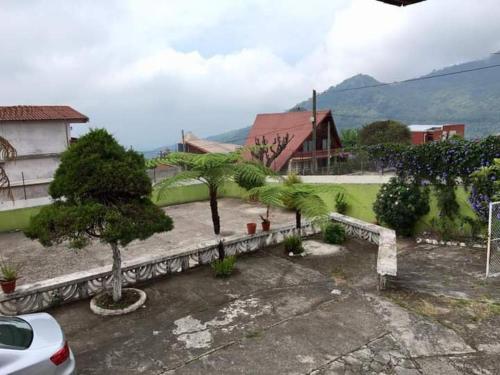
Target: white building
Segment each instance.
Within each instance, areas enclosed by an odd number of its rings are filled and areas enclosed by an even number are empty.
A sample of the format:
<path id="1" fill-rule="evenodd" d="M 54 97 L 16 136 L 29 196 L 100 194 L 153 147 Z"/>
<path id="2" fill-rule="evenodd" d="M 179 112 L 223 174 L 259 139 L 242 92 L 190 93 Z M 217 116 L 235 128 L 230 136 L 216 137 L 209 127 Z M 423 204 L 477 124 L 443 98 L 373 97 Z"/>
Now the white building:
<path id="1" fill-rule="evenodd" d="M 18 106 L 4 107 L 0 106 L 0 136 L 7 140 L 17 151 L 17 157 L 13 160 L 0 160 L 0 164 L 9 179 L 14 201 L 9 198 L 5 191 L 0 194 L 0 211 L 4 210 L 27 207 L 48 203 L 48 187 L 59 164 L 61 153 L 67 149 L 71 140 L 71 123 L 87 123 L 89 118 L 68 106 Z"/>

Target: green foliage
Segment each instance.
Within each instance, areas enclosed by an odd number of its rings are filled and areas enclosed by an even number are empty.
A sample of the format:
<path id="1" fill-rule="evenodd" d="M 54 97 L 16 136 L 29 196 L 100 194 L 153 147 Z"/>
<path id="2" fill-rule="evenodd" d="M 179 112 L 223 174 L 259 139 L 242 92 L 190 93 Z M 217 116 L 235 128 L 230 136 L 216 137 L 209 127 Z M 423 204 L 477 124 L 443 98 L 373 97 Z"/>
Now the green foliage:
<path id="1" fill-rule="evenodd" d="M 488 222 L 489 212 L 489 202 L 500 200 L 500 159 L 495 159 L 493 164 L 487 167 L 484 167 L 477 171 L 471 174 L 471 181 L 472 187 L 469 199 L 469 202 L 479 218 L 484 222 Z"/>
<path id="2" fill-rule="evenodd" d="M 438 235 L 441 240 L 446 241 L 461 239 L 472 237 L 475 238 L 480 233 L 481 229 L 475 223 L 473 228 L 471 228 L 467 220 L 459 217 L 455 217 L 441 216 L 443 217 L 432 218 L 431 223 L 433 232 Z"/>
<path id="3" fill-rule="evenodd" d="M 435 187 L 437 199 L 437 204 L 439 211 L 439 216 L 446 217 L 452 219 L 456 217 L 459 213 L 460 208 L 456 199 L 456 189 L 454 185 L 436 185 Z"/>
<path id="4" fill-rule="evenodd" d="M 432 142 L 421 145 L 410 146 L 389 144 L 372 146 L 368 148 L 372 158 L 378 161 L 386 168 L 395 168 L 398 176 L 405 179 L 409 179 L 417 182 L 422 181 L 427 181 L 434 185 L 440 184 L 449 185 L 459 182 L 470 183 L 470 174 L 482 167 L 492 165 L 495 158 L 500 158 L 500 137 L 491 136 L 478 141 L 456 140 L 450 140 L 438 142 Z"/>
<path id="5" fill-rule="evenodd" d="M 247 190 L 257 187 L 264 186 L 266 182 L 266 176 L 272 173 L 269 169 L 269 171 L 266 170 L 260 165 L 249 163 L 243 163 L 236 166 L 235 171 L 234 178 L 234 182 L 239 186 Z"/>
<path id="6" fill-rule="evenodd" d="M 354 148 L 359 145 L 359 129 L 342 129 L 340 132 L 340 136 L 342 145 L 344 149 L 350 149 Z"/>
<path id="7" fill-rule="evenodd" d="M 304 251 L 302 240 L 302 238 L 298 235 L 291 235 L 286 237 L 285 236 L 284 243 L 283 241 L 285 251 L 287 254 L 291 252 L 295 255 L 303 253 Z"/>
<path id="8" fill-rule="evenodd" d="M 407 183 L 400 179 L 396 178 L 392 178 L 389 182 L 381 187 L 373 207 L 375 213 L 378 221 L 388 225 L 402 235 L 411 235 L 416 222 L 429 211 L 429 189 L 419 187 L 418 185 Z"/>
<path id="9" fill-rule="evenodd" d="M 387 145 L 377 145 L 369 148 L 372 157 L 380 162 L 386 167 L 395 168 L 397 174 L 400 178 L 418 183 L 425 180 L 435 186 L 438 197 L 438 206 L 440 210 L 440 214 L 452 218 L 457 215 L 459 208 L 455 198 L 455 186 L 459 183 L 469 184 L 475 178 L 481 189 L 491 190 L 485 185 L 488 181 L 472 173 L 482 167 L 489 166 L 493 164 L 495 158 L 500 157 L 500 137 L 491 136 L 479 141 L 453 140 L 427 143 L 419 146 Z M 473 186 L 473 194 L 470 201 L 473 208 L 479 215 L 484 217 L 484 211 L 488 198 Z"/>
<path id="10" fill-rule="evenodd" d="M 385 121 L 377 121 L 367 125 L 363 126 L 359 132 L 359 140 L 360 144 L 367 146 L 371 145 L 391 143 L 411 144 L 411 132 L 407 126 L 399 122 L 391 120 Z"/>
<path id="11" fill-rule="evenodd" d="M 257 163 L 245 161 L 239 152 L 235 152 L 224 154 L 215 153 L 207 154 L 194 154 L 190 153 L 174 152 L 163 158 L 154 159 L 147 162 L 149 168 L 162 164 L 182 166 L 186 170 L 171 178 L 162 181 L 159 185 L 159 198 L 169 191 L 167 190 L 177 183 L 188 180 L 198 180 L 208 186 L 210 191 L 217 193 L 220 188 L 225 184 L 233 180 L 240 186 L 247 189 L 263 185 L 267 176 L 271 173 L 269 169 Z"/>
<path id="12" fill-rule="evenodd" d="M 90 239 L 97 238 L 106 243 L 124 246 L 136 239 L 145 239 L 155 233 L 172 230 L 173 225 L 172 220 L 159 208 L 154 205 L 148 197 L 151 192 L 151 184 L 145 170 L 145 165 L 143 156 L 132 150 L 126 150 L 116 142 L 112 136 L 103 129 L 97 129 L 80 138 L 78 142 L 70 146 L 61 158 L 61 163 L 49 188 L 50 193 L 55 202 L 42 208 L 37 215 L 32 218 L 26 233 L 29 238 L 38 239 L 45 247 L 68 240 L 70 245 L 80 248 L 86 245 Z"/>
<path id="13" fill-rule="evenodd" d="M 18 267 L 3 260 L 0 263 L 0 273 L 1 275 L 0 280 L 5 281 L 13 281 L 18 279 L 18 271 L 19 273 Z"/>
<path id="14" fill-rule="evenodd" d="M 337 212 L 341 214 L 345 214 L 347 212 L 349 205 L 345 197 L 345 194 L 342 192 L 338 192 L 335 197 L 335 207 Z"/>
<path id="15" fill-rule="evenodd" d="M 342 244 L 346 240 L 346 236 L 345 229 L 341 224 L 337 223 L 333 223 L 329 222 L 325 226 L 323 230 L 323 238 L 326 243 L 331 244 Z"/>
<path id="16" fill-rule="evenodd" d="M 302 183 L 302 179 L 298 174 L 294 172 L 289 172 L 284 182 L 285 184 L 285 185 L 289 186 Z"/>
<path id="17" fill-rule="evenodd" d="M 214 271 L 216 277 L 223 277 L 221 278 L 229 277 L 232 273 L 234 269 L 236 261 L 236 256 L 228 256 L 221 260 L 218 259 L 213 262 L 212 262 L 211 266 Z"/>

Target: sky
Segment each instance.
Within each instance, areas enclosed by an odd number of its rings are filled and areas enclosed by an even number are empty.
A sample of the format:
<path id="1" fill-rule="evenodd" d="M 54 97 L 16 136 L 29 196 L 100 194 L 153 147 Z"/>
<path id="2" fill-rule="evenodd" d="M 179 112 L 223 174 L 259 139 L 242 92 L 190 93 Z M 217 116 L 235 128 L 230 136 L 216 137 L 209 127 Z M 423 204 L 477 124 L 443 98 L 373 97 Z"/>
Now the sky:
<path id="1" fill-rule="evenodd" d="M 123 144 L 139 150 L 148 150 L 178 142 L 182 128 L 203 137 L 251 125 L 257 113 L 283 111 L 310 97 L 313 88 L 320 92 L 358 73 L 370 74 L 380 81 L 387 82 L 415 77 L 449 65 L 487 57 L 500 49 L 500 4 L 498 0 L 429 0 L 402 9 L 373 0 L 105 0 L 0 0 L 0 105 L 70 105 L 90 118 L 89 124 L 75 124 L 72 129 L 77 136 L 92 127 L 105 127 Z"/>

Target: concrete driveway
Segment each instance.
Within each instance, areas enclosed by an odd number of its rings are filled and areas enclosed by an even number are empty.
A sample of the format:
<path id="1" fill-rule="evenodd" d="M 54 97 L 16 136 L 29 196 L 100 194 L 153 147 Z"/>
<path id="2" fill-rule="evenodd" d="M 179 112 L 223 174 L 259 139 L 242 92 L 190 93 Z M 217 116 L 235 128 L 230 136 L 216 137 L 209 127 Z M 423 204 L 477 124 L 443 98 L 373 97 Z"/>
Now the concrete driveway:
<path id="1" fill-rule="evenodd" d="M 496 344 L 500 338 L 500 320 L 497 314 L 468 317 L 463 303 L 455 305 L 452 300 L 399 287 L 381 295 L 374 290 L 376 247 L 351 239 L 344 247 L 325 255 L 288 258 L 280 247 L 270 248 L 238 259 L 238 272 L 228 279 L 215 279 L 209 267 L 202 267 L 141 286 L 148 294 L 146 306 L 137 312 L 121 317 L 98 317 L 90 312 L 87 300 L 50 310 L 62 325 L 76 356 L 80 374 L 378 374 L 494 374 L 500 371 L 500 347 Z M 409 268 L 417 257 L 427 257 L 430 251 L 413 246 L 416 256 L 405 256 L 404 250 L 399 261 Z M 439 269 L 456 267 L 450 257 Z M 459 329 L 468 325 L 468 335 Z"/>

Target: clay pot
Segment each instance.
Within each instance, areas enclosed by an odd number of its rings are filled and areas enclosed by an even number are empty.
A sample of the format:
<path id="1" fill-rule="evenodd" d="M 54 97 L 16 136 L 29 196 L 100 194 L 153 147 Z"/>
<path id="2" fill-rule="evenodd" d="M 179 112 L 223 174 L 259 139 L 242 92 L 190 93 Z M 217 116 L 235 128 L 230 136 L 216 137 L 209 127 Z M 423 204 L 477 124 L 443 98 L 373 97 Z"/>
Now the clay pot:
<path id="1" fill-rule="evenodd" d="M 270 221 L 265 221 L 261 223 L 262 227 L 262 230 L 265 231 L 269 231 L 270 229 L 270 225 L 271 225 Z"/>
<path id="2" fill-rule="evenodd" d="M 14 292 L 16 287 L 16 280 L 11 280 L 9 281 L 1 281 L 0 284 L 2 289 L 5 294 L 8 294 Z"/>
<path id="3" fill-rule="evenodd" d="M 247 223 L 247 233 L 250 235 L 252 235 L 256 233 L 257 224 L 255 223 Z"/>

